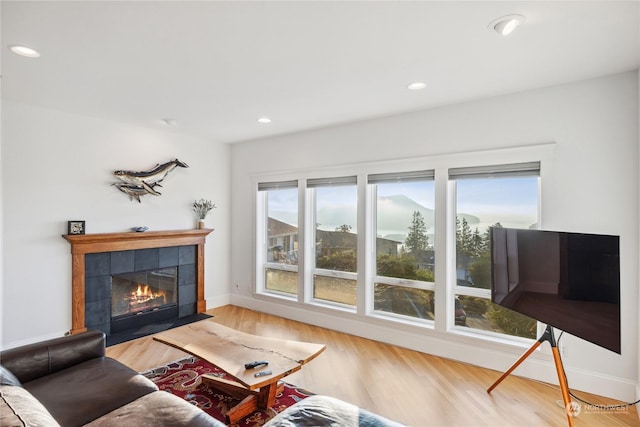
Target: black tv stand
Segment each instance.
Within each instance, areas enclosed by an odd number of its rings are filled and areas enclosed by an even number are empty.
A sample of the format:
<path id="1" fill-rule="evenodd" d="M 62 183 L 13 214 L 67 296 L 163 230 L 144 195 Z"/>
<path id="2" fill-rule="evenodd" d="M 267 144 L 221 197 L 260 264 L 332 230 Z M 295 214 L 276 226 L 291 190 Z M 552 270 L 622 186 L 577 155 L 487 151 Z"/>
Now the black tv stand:
<path id="1" fill-rule="evenodd" d="M 509 375 L 531 354 L 544 342 L 549 342 L 553 355 L 558 378 L 569 427 L 574 427 L 573 419 L 576 415 L 574 412 L 574 407 L 571 401 L 569 390 L 562 362 L 552 327 L 547 325 L 542 335 L 506 372 L 487 389 L 488 394 L 496 387 Z"/>

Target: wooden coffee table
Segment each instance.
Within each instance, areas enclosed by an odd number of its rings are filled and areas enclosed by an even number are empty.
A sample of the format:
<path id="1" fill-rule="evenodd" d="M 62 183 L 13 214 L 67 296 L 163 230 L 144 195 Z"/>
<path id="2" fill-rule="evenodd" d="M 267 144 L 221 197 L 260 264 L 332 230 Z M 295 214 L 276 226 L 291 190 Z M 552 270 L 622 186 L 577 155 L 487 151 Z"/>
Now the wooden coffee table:
<path id="1" fill-rule="evenodd" d="M 325 345 L 258 336 L 231 329 L 208 319 L 155 334 L 154 339 L 192 354 L 217 366 L 236 380 L 228 380 L 209 375 L 202 375 L 203 380 L 210 386 L 241 400 L 237 405 L 227 411 L 225 415 L 229 423 L 233 423 L 257 410 L 267 409 L 275 404 L 276 396 L 283 386 L 277 382 L 288 375 L 301 369 L 302 365 L 312 360 L 325 349 Z M 244 364 L 251 361 L 268 360 L 268 365 L 246 370 Z M 272 371 L 270 375 L 255 377 L 258 371 Z"/>

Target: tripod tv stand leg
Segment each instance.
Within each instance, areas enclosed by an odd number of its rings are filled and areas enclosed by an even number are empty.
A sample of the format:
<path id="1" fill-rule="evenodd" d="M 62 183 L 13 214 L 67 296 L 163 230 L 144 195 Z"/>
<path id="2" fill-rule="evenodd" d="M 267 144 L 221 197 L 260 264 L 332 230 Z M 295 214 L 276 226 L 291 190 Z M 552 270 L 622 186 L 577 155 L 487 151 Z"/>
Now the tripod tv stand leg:
<path id="1" fill-rule="evenodd" d="M 545 341 L 549 342 L 552 352 L 556 369 L 565 409 L 567 416 L 569 427 L 574 427 L 573 418 L 573 405 L 572 407 L 567 381 L 552 327 L 547 325 L 545 330 L 541 337 L 498 379 L 486 390 L 489 394 L 495 388 L 508 376 L 531 354 Z"/>

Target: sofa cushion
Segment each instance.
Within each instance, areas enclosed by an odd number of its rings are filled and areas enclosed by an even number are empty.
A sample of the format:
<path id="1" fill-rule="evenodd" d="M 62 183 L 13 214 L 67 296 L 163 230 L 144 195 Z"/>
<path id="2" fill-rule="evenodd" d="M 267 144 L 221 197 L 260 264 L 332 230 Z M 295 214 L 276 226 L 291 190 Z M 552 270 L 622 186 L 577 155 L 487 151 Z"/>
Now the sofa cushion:
<path id="1" fill-rule="evenodd" d="M 400 427 L 403 425 L 362 409 L 354 405 L 328 396 L 315 395 L 307 398 L 283 411 L 267 422 L 264 427 L 387 427 Z"/>
<path id="2" fill-rule="evenodd" d="M 21 386 L 20 382 L 12 372 L 6 368 L 4 366 L 0 365 L 0 385 L 6 385 Z"/>
<path id="3" fill-rule="evenodd" d="M 0 425 L 4 427 L 61 427 L 43 405 L 30 393 L 22 387 L 4 385 L 0 385 Z"/>
<path id="4" fill-rule="evenodd" d="M 225 427 L 225 425 L 190 403 L 166 391 L 157 391 L 141 397 L 130 403 L 107 414 L 88 424 L 87 427 L 108 427 L 112 426 L 125 427 L 154 426 L 154 427 L 165 426 L 170 427 L 177 426 L 202 427 Z"/>
<path id="5" fill-rule="evenodd" d="M 80 426 L 104 415 L 142 396 L 152 392 L 158 390 L 154 383 L 126 366 L 108 357 L 99 357 L 29 382 L 23 383 L 23 387 L 30 391 L 49 411 L 56 420 L 65 427 Z"/>

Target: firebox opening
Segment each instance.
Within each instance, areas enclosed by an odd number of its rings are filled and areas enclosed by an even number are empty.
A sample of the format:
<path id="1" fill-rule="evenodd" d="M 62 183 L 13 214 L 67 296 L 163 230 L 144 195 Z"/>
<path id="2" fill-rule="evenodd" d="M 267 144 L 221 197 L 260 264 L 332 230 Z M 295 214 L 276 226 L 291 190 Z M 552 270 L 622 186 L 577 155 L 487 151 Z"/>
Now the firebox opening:
<path id="1" fill-rule="evenodd" d="M 111 333 L 164 320 L 178 317 L 178 274 L 177 267 L 167 268 L 113 275 L 111 277 Z"/>

